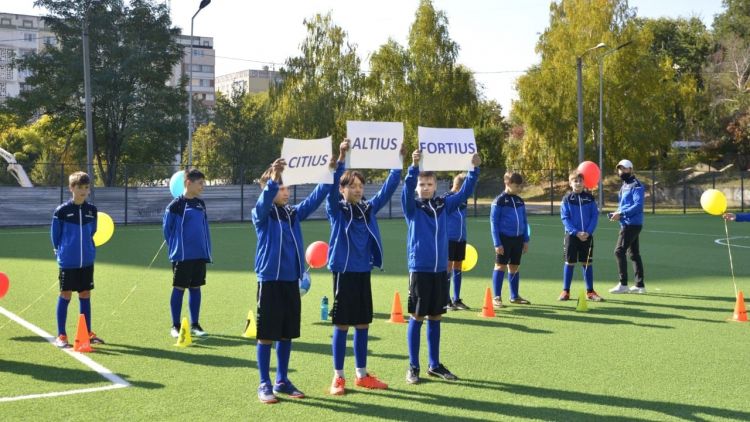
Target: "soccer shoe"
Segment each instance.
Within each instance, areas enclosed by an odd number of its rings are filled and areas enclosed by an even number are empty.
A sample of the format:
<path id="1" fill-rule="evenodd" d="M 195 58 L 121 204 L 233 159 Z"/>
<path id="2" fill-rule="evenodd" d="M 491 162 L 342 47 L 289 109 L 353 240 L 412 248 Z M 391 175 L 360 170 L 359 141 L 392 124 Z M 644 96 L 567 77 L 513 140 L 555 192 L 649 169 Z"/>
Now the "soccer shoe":
<path id="1" fill-rule="evenodd" d="M 99 338 L 93 331 L 89 333 L 90 337 L 90 344 L 105 344 L 105 342 L 100 338 Z"/>
<path id="2" fill-rule="evenodd" d="M 410 365 L 409 369 L 407 370 L 406 377 L 406 382 L 409 384 L 415 384 L 419 383 L 419 378 L 420 368 L 416 367 Z"/>
<path id="3" fill-rule="evenodd" d="M 499 309 L 504 307 L 500 296 L 495 296 L 493 300 L 493 306 L 495 309 Z"/>
<path id="4" fill-rule="evenodd" d="M 293 398 L 303 398 L 305 397 L 304 393 L 299 390 L 287 379 L 286 381 L 277 382 L 273 387 L 273 392 L 277 394 L 282 393 L 287 395 Z"/>
<path id="5" fill-rule="evenodd" d="M 645 294 L 646 292 L 645 286 L 631 286 L 629 290 L 630 293 L 641 294 Z"/>
<path id="6" fill-rule="evenodd" d="M 466 305 L 465 305 L 460 297 L 453 302 L 453 306 L 454 310 L 469 310 L 470 308 Z"/>
<path id="7" fill-rule="evenodd" d="M 191 335 L 194 336 L 199 337 L 203 337 L 207 335 L 207 334 L 198 323 L 194 323 L 192 324 L 191 325 Z"/>
<path id="8" fill-rule="evenodd" d="M 620 284 L 618 283 L 619 284 L 609 290 L 609 293 L 618 294 L 620 294 L 629 293 L 629 289 L 627 285 Z"/>
<path id="9" fill-rule="evenodd" d="M 329 392 L 332 395 L 345 395 L 345 379 L 339 376 L 335 376 L 330 387 Z"/>
<path id="10" fill-rule="evenodd" d="M 258 388 L 258 397 L 259 401 L 263 403 L 270 404 L 277 403 L 278 400 L 274 394 L 270 383 L 261 383 Z"/>
<path id="11" fill-rule="evenodd" d="M 531 302 L 519 296 L 518 297 L 510 299 L 510 303 L 517 304 L 522 304 L 526 305 L 527 304 L 531 304 Z"/>
<path id="12" fill-rule="evenodd" d="M 592 292 L 587 292 L 587 299 L 590 301 L 596 302 L 600 302 L 604 301 L 604 299 L 594 291 L 590 291 Z"/>
<path id="13" fill-rule="evenodd" d="M 558 298 L 558 301 L 568 301 L 570 298 L 570 293 L 567 291 L 565 291 L 563 290 Z"/>
<path id="14" fill-rule="evenodd" d="M 171 328 L 170 333 L 171 337 L 175 338 L 179 338 L 180 327 L 177 325 L 176 325 Z"/>
<path id="15" fill-rule="evenodd" d="M 60 334 L 54 341 L 54 345 L 59 348 L 68 348 L 71 346 L 69 345 L 67 336 Z"/>
<path id="16" fill-rule="evenodd" d="M 458 310 L 456 307 L 454 302 L 453 301 L 449 301 L 449 303 L 445 307 L 447 311 L 454 311 Z"/>
<path id="17" fill-rule="evenodd" d="M 458 377 L 451 373 L 443 364 L 439 364 L 436 368 L 428 368 L 428 375 L 439 377 L 445 380 L 454 381 L 458 380 Z"/>
<path id="18" fill-rule="evenodd" d="M 355 386 L 363 387 L 369 389 L 387 389 L 388 385 L 380 380 L 376 377 L 371 375 L 368 373 L 366 376 L 361 378 L 357 377 L 355 381 Z"/>

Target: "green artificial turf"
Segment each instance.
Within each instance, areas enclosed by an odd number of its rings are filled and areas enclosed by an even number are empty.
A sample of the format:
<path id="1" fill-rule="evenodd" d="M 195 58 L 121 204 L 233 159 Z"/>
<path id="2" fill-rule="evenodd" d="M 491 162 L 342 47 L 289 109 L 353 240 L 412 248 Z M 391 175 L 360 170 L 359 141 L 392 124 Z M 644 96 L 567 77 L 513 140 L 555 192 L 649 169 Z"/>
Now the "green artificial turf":
<path id="1" fill-rule="evenodd" d="M 617 235 L 616 223 L 602 221 L 595 235 L 595 287 L 607 302 L 588 304 L 589 313 L 575 312 L 575 301 L 558 302 L 562 269 L 562 228 L 558 217 L 531 216 L 532 242 L 521 266 L 521 294 L 534 304 L 505 307 L 492 319 L 478 317 L 486 287 L 490 286 L 494 257 L 487 218 L 469 219 L 469 241 L 479 252 L 479 265 L 464 275 L 462 298 L 473 310 L 448 313 L 443 322 L 440 360 L 461 379 L 455 384 L 426 377 L 427 341 L 423 328 L 421 351 L 423 383 L 409 386 L 403 381 L 407 367 L 406 326 L 387 323 L 394 292 L 398 290 L 406 306 L 405 222 L 401 219 L 380 220 L 385 253 L 384 271 L 373 271 L 375 319 L 370 328 L 368 368 L 391 386 L 386 391 L 366 391 L 355 387 L 351 332 L 346 350 L 347 395 L 339 397 L 326 395 L 332 376 L 330 321 L 320 321 L 321 296 L 331 296 L 331 277 L 325 269 L 313 270 L 313 290 L 303 298 L 302 336 L 294 341 L 289 377 L 308 397 L 267 406 L 258 402 L 254 341 L 241 337 L 248 311 L 255 306 L 256 282 L 252 267 L 256 236 L 250 224 L 212 224 L 214 264 L 208 267 L 208 283 L 203 292 L 201 323 L 211 335 L 187 348 L 177 348 L 169 335 L 171 270 L 163 250 L 151 269 L 146 268 L 162 242 L 160 226 L 118 226 L 111 241 L 98 249 L 92 305 L 94 331 L 108 343 L 87 356 L 133 384 L 129 388 L 0 403 L 0 420 L 308 420 L 585 420 L 750 420 L 748 393 L 750 382 L 750 324 L 729 323 L 735 302 L 727 248 L 714 242 L 725 236 L 721 219 L 703 215 L 673 216 L 647 216 L 641 241 L 648 295 L 612 295 L 606 291 L 616 283 L 616 268 L 612 252 Z M 109 381 L 21 326 L 0 315 L 0 398 L 105 386 Z M 12 286 L 0 305 L 54 335 L 58 272 L 46 228 L 0 230 L 0 270 L 9 275 Z M 729 223 L 737 286 L 750 292 L 750 224 Z M 328 239 L 329 225 L 324 221 L 303 222 L 306 243 Z M 571 294 L 576 298 L 583 287 L 581 270 L 577 267 Z M 70 304 L 68 333 L 75 333 L 76 298 Z"/>

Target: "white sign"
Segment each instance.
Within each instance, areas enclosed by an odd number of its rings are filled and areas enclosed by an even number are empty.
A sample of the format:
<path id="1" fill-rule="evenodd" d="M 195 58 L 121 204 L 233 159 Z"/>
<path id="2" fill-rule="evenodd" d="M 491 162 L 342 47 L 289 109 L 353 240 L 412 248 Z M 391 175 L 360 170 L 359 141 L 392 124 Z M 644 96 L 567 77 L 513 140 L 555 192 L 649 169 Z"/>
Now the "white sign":
<path id="1" fill-rule="evenodd" d="M 423 152 L 419 168 L 424 171 L 462 171 L 473 170 L 472 157 L 478 152 L 475 141 L 473 129 L 457 129 L 429 128 L 419 126 L 418 131 L 418 147 Z"/>
<path id="2" fill-rule="evenodd" d="M 403 140 L 403 122 L 381 122 L 347 121 L 347 137 L 350 141 L 350 151 L 347 155 L 346 168 L 391 169 L 400 169 L 403 161 L 399 154 Z"/>
<path id="3" fill-rule="evenodd" d="M 329 166 L 332 154 L 332 140 L 330 136 L 326 138 L 311 140 L 302 140 L 285 138 L 282 146 L 281 157 L 285 160 L 287 165 L 282 175 L 283 183 L 287 186 L 303 184 L 333 183 L 333 173 Z"/>

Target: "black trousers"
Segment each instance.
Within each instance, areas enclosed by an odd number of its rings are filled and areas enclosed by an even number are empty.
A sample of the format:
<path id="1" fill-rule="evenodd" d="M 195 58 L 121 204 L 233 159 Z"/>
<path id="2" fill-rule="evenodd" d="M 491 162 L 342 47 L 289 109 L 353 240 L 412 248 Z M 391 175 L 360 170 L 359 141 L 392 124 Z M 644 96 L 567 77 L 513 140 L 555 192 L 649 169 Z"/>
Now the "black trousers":
<path id="1" fill-rule="evenodd" d="M 639 235 L 643 226 L 635 225 L 621 227 L 615 250 L 614 251 L 618 267 L 620 285 L 627 285 L 628 279 L 627 268 L 626 251 L 633 264 L 634 273 L 634 279 L 637 287 L 644 287 L 644 278 L 643 265 L 639 249 Z"/>

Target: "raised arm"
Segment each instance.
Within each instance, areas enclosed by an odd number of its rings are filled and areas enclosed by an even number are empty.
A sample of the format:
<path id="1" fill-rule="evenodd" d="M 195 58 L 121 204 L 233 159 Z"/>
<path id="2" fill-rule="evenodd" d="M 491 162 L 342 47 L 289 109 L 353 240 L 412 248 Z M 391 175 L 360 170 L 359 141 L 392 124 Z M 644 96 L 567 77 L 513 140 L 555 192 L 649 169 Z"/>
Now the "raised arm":
<path id="1" fill-rule="evenodd" d="M 405 176 L 401 199 L 402 203 L 402 209 L 406 217 L 413 217 L 416 207 L 414 200 L 415 191 L 417 186 L 419 171 L 419 162 L 421 158 L 421 150 L 415 150 L 412 155 L 412 165 L 408 168 L 406 178 Z"/>
<path id="2" fill-rule="evenodd" d="M 338 161 L 336 167 L 333 178 L 333 182 L 327 195 L 326 210 L 328 215 L 332 216 L 340 211 L 337 205 L 341 198 L 339 190 L 340 179 L 345 170 L 345 162 L 346 154 L 349 150 L 349 140 L 347 137 L 340 145 Z"/>
<path id="3" fill-rule="evenodd" d="M 377 213 L 390 199 L 398 186 L 400 182 L 401 173 L 401 169 L 391 169 L 385 182 L 381 188 L 369 201 L 373 208 L 373 212 Z"/>
<path id="4" fill-rule="evenodd" d="M 468 172 L 468 175 L 461 188 L 457 193 L 446 198 L 446 211 L 450 213 L 456 210 L 461 204 L 469 199 L 473 193 L 479 174 L 479 165 L 482 163 L 479 154 L 475 154 L 472 159 L 472 164 L 474 165 L 474 169 Z"/>

